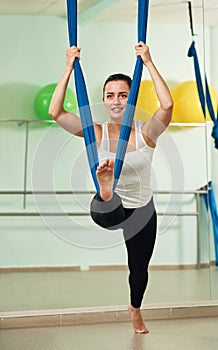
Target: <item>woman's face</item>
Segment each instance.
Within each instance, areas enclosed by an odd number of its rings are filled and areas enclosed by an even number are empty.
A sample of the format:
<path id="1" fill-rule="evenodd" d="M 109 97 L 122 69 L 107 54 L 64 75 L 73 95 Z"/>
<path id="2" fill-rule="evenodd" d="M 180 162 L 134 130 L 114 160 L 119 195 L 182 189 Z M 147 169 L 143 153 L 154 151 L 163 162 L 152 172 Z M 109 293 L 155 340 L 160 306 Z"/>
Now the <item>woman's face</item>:
<path id="1" fill-rule="evenodd" d="M 109 113 L 111 119 L 115 121 L 122 120 L 124 114 L 125 108 L 127 102 L 130 89 L 128 84 L 127 82 L 122 80 L 117 80 L 119 81 L 111 81 L 106 84 L 105 89 L 103 101 L 105 106 Z"/>

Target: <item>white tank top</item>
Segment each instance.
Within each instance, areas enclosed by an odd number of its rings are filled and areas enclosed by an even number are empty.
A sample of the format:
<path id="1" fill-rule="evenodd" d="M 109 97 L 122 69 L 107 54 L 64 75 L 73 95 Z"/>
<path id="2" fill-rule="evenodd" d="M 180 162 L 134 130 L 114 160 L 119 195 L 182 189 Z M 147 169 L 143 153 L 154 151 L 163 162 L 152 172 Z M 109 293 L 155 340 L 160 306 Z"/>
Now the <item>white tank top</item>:
<path id="1" fill-rule="evenodd" d="M 141 129 L 143 122 L 138 121 L 134 121 L 135 125 L 135 129 L 136 151 L 126 152 L 122 170 L 117 185 L 115 192 L 121 197 L 123 204 L 124 208 L 136 208 L 141 207 L 145 205 L 149 202 L 152 197 L 152 191 L 150 182 L 151 180 L 151 166 L 154 149 L 147 145 L 143 137 Z M 99 159 L 100 163 L 109 158 L 111 159 L 115 159 L 116 154 L 110 151 L 110 146 L 108 128 L 108 122 L 102 124 L 102 138 L 99 149 Z"/>

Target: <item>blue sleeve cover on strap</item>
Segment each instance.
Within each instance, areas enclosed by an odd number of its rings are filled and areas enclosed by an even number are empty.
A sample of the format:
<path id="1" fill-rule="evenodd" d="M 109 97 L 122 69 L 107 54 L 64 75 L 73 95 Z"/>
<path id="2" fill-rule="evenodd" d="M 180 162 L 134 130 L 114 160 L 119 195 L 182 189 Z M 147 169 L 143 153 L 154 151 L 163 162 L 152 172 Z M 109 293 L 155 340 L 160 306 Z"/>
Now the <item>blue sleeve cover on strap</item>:
<path id="1" fill-rule="evenodd" d="M 84 78 L 80 64 L 77 58 L 74 63 L 74 71 L 76 91 L 79 109 L 83 130 L 84 138 L 86 146 L 87 155 L 92 176 L 97 191 L 100 195 L 100 191 L 96 175 L 96 171 L 99 163 L 98 159 L 98 155 L 92 117 L 89 102 L 88 95 Z M 70 46 L 77 46 L 77 0 L 67 0 L 68 27 L 69 37 Z"/>
<path id="2" fill-rule="evenodd" d="M 121 172 L 130 134 L 133 120 L 135 111 L 135 107 L 137 102 L 138 93 L 140 85 L 143 67 L 143 63 L 141 57 L 138 57 L 136 61 L 130 92 L 128 98 L 127 104 L 124 115 L 121 129 L 120 134 L 116 156 L 114 172 L 114 190 L 116 186 Z M 147 26 L 148 15 L 149 1 L 147 0 L 138 0 L 138 41 L 146 42 Z"/>

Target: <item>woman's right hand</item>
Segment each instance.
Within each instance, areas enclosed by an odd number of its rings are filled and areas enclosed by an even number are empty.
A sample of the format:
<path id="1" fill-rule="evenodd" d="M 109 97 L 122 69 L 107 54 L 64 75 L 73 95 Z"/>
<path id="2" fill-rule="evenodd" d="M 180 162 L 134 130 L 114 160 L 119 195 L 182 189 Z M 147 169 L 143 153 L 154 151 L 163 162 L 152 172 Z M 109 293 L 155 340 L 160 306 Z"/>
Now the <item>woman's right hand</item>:
<path id="1" fill-rule="evenodd" d="M 74 64 L 75 59 L 78 58 L 80 61 L 80 53 L 81 49 L 75 46 L 71 46 L 73 47 L 68 48 L 66 52 L 66 67 L 68 67 L 72 69 Z"/>

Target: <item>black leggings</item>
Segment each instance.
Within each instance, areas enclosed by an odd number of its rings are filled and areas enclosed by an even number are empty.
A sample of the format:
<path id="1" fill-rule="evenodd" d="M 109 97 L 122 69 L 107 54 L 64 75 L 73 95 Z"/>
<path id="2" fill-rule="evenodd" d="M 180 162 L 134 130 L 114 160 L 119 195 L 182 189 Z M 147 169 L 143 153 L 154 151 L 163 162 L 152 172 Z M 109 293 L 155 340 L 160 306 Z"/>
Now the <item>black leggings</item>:
<path id="1" fill-rule="evenodd" d="M 134 209 L 123 208 L 121 200 L 115 193 L 111 201 L 107 202 L 102 201 L 98 195 L 95 196 L 91 205 L 91 215 L 94 221 L 100 226 L 111 230 L 112 229 L 122 228 L 128 255 L 129 277 L 130 293 L 131 305 L 136 308 L 142 307 L 141 305 L 148 281 L 148 266 L 153 252 L 156 236 L 157 218 L 155 208 L 152 199 L 146 206 Z"/>
<path id="2" fill-rule="evenodd" d="M 123 229 L 123 233 L 127 250 L 128 256 L 129 277 L 130 293 L 131 305 L 136 308 L 142 307 L 141 305 L 148 281 L 148 266 L 153 252 L 156 236 L 156 232 L 157 220 L 156 211 L 154 210 L 150 218 L 140 230 L 134 234 L 133 233 L 132 228 L 127 225 Z M 140 208 L 139 219 L 142 223 L 143 217 L 147 217 L 147 212 L 146 207 Z M 125 213 L 128 218 L 130 216 L 138 209 L 124 209 Z"/>

